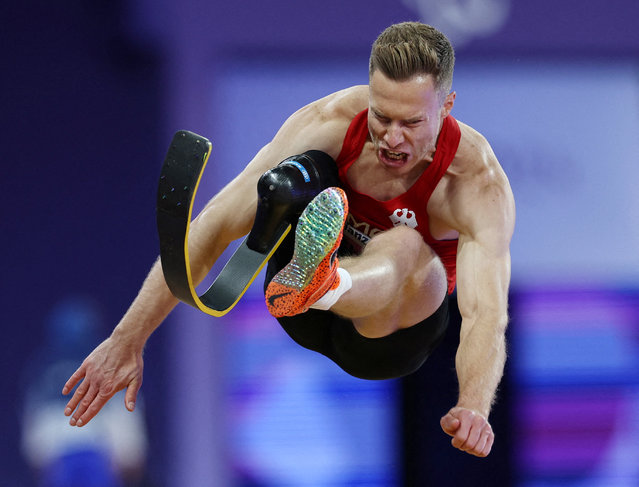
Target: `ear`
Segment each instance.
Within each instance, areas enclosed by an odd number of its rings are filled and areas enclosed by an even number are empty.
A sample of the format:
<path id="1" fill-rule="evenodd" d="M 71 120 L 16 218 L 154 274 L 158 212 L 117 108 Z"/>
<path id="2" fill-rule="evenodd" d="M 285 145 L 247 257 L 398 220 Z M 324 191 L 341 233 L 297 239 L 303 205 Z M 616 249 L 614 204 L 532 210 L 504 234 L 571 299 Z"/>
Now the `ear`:
<path id="1" fill-rule="evenodd" d="M 449 115 L 452 110 L 456 96 L 456 92 L 452 91 L 446 97 L 443 104 L 442 105 L 442 118 L 444 118 Z"/>

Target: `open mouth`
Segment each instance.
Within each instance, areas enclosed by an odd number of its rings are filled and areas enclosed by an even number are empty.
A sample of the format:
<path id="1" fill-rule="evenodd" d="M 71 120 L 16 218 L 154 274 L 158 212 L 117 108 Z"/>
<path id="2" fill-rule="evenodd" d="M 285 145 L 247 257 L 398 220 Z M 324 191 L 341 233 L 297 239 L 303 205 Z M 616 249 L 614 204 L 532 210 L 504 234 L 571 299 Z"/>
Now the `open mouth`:
<path id="1" fill-rule="evenodd" d="M 403 164 L 407 160 L 408 154 L 400 152 L 391 151 L 387 149 L 381 148 L 379 152 L 380 153 L 380 157 L 385 163 L 393 165 L 398 164 Z"/>

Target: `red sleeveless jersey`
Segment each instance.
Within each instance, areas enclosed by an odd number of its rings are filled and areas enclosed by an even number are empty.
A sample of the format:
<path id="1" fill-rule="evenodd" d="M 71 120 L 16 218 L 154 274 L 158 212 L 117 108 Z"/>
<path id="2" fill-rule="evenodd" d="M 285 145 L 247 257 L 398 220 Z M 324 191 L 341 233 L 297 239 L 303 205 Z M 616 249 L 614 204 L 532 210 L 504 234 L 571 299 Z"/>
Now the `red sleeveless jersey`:
<path id="1" fill-rule="evenodd" d="M 427 206 L 428 200 L 456 154 L 461 134 L 457 121 L 450 115 L 445 118 L 438 139 L 433 161 L 408 191 L 388 201 L 380 201 L 353 189 L 349 183 L 346 174 L 351 166 L 358 158 L 368 138 L 367 110 L 363 110 L 353 119 L 346 134 L 341 152 L 337 160 L 340 180 L 348 198 L 349 213 L 344 232 L 344 242 L 354 253 L 360 253 L 365 245 L 375 234 L 402 224 L 412 227 L 419 231 L 425 241 L 440 258 L 447 272 L 449 294 L 454 291 L 456 280 L 456 266 L 457 240 L 435 240 L 430 233 Z"/>

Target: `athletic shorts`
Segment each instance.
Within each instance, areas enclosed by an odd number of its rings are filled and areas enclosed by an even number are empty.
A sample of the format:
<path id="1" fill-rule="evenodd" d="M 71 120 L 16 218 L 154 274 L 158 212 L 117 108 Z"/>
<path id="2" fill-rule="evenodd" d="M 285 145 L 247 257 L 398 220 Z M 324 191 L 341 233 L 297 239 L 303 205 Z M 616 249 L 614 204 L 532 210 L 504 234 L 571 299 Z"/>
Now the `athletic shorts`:
<path id="1" fill-rule="evenodd" d="M 421 367 L 431 353 L 442 341 L 449 322 L 448 297 L 447 295 L 438 309 L 428 318 L 412 326 L 378 338 L 368 338 L 358 332 L 350 319 L 339 316 L 332 312 L 312 309 L 296 316 L 277 318 L 281 326 L 294 341 L 303 347 L 325 355 L 352 376 L 363 379 L 376 380 L 396 378 L 411 374 Z M 292 253 L 290 246 L 283 244 L 270 261 L 267 270 L 265 288 L 275 274 L 290 260 Z"/>

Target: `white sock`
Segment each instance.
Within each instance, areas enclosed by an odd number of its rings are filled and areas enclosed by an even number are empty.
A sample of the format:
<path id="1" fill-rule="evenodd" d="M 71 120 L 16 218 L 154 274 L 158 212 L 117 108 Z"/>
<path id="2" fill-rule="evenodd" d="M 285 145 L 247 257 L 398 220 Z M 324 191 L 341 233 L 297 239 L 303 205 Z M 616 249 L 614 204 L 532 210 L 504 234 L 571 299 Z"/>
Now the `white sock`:
<path id="1" fill-rule="evenodd" d="M 324 310 L 328 310 L 337 302 L 340 297 L 352 287 L 352 279 L 349 272 L 345 269 L 339 267 L 337 270 L 340 278 L 340 282 L 337 288 L 326 292 L 320 299 L 309 307 L 313 309 Z"/>

